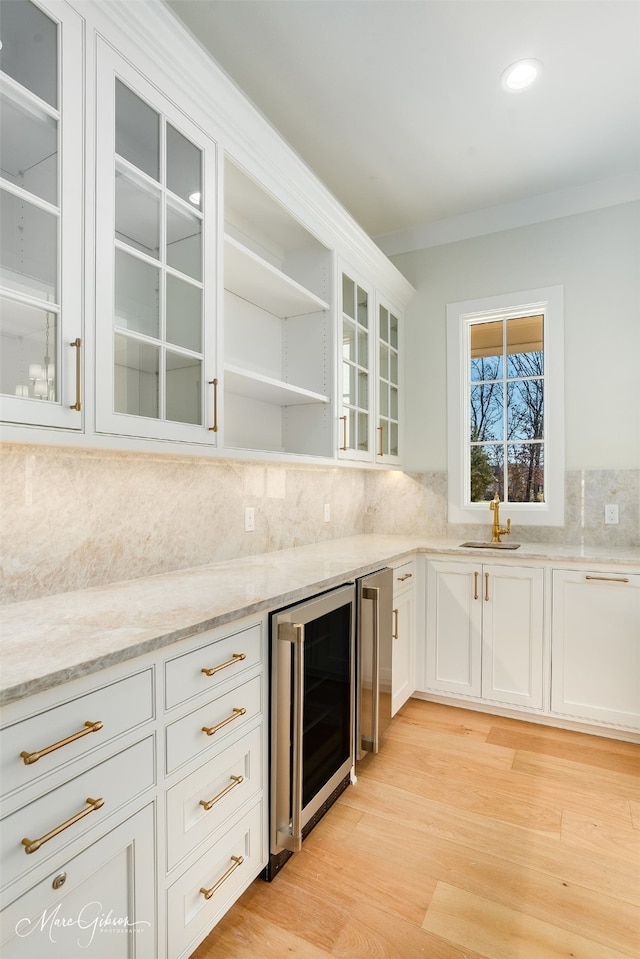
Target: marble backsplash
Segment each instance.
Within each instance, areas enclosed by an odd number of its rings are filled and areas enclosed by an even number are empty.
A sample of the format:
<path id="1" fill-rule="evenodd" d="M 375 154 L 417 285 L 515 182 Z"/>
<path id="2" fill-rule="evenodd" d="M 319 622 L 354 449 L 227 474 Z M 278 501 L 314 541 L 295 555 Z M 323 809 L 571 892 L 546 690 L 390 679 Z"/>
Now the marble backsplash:
<path id="1" fill-rule="evenodd" d="M 289 465 L 239 460 L 207 460 L 191 457 L 5 445 L 0 452 L 2 483 L 0 494 L 1 535 L 0 604 L 8 603 L 320 541 L 369 532 L 425 535 L 432 538 L 477 537 L 478 527 L 449 526 L 446 519 L 446 472 L 411 474 L 346 467 Z M 527 541 L 598 545 L 640 546 L 640 470 L 568 472 L 566 527 L 527 528 Z M 618 502 L 621 520 L 618 526 L 603 526 L 603 503 Z M 255 507 L 255 532 L 244 533 L 244 509 Z M 324 503 L 330 503 L 331 522 L 323 522 Z"/>

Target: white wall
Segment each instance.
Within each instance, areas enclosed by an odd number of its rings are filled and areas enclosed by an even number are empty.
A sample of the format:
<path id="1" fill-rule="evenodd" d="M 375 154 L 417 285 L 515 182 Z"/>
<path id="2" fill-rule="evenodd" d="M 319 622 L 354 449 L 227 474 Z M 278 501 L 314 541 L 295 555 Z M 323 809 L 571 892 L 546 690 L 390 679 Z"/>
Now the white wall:
<path id="1" fill-rule="evenodd" d="M 407 468 L 412 471 L 447 470 L 446 377 L 446 303 L 560 284 L 564 286 L 565 314 L 565 466 L 567 470 L 640 469 L 640 203 L 635 202 L 391 257 L 417 290 L 407 312 Z"/>

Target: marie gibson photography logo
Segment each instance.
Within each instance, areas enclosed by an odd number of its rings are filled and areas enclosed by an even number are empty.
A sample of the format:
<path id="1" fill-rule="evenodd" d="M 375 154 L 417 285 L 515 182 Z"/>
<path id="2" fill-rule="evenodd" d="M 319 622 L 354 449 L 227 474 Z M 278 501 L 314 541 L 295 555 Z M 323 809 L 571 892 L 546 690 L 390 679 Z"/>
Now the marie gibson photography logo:
<path id="1" fill-rule="evenodd" d="M 62 911 L 62 902 L 49 910 L 45 908 L 41 914 L 34 918 L 23 917 L 18 920 L 15 927 L 16 935 L 22 938 L 41 935 L 46 936 L 51 943 L 57 943 L 69 937 L 74 937 L 78 948 L 89 949 L 98 935 L 109 934 L 139 934 L 151 927 L 151 922 L 144 920 L 131 921 L 127 915 L 119 915 L 112 910 L 104 911 L 101 902 L 94 900 L 82 906 L 75 915 L 65 915 Z"/>

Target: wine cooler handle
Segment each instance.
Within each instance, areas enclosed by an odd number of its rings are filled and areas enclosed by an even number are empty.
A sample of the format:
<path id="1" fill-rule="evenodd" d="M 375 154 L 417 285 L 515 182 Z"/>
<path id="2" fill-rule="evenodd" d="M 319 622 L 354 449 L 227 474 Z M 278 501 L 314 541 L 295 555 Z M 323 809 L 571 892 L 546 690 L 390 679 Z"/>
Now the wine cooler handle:
<path id="1" fill-rule="evenodd" d="M 374 605 L 373 618 L 373 634 L 372 641 L 373 645 L 372 662 L 372 753 L 378 753 L 380 744 L 379 734 L 380 666 L 380 591 L 379 587 L 364 587 L 362 593 L 363 598 L 372 601 Z"/>
<path id="2" fill-rule="evenodd" d="M 293 659 L 292 722 L 291 777 L 291 822 L 290 833 L 278 829 L 277 837 L 280 844 L 289 851 L 298 852 L 302 847 L 303 759 L 303 723 L 304 701 L 304 624 L 281 623 L 278 627 L 278 639 L 291 643 Z"/>

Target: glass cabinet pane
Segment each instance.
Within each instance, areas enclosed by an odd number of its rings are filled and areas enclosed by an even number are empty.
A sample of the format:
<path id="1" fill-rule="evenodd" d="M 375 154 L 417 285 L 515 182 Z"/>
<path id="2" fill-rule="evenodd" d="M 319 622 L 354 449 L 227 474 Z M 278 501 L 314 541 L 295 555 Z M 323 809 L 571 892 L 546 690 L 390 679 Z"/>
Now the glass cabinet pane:
<path id="1" fill-rule="evenodd" d="M 2 145 L 0 153 L 1 174 L 6 180 L 53 205 L 58 203 L 58 123 L 54 118 L 15 97 L 0 93 L 0 128 L 2 135 Z"/>
<path id="2" fill-rule="evenodd" d="M 200 219 L 195 216 L 189 215 L 186 211 L 175 208 L 168 204 L 166 215 L 167 238 L 166 243 L 166 259 L 167 265 L 199 281 L 202 277 L 202 240 L 201 231 L 202 227 Z"/>
<path id="3" fill-rule="evenodd" d="M 156 181 L 160 179 L 160 115 L 119 80 L 116 80 L 116 99 L 115 103 L 116 125 L 115 138 L 117 155 L 128 161 Z"/>
<path id="4" fill-rule="evenodd" d="M 157 259 L 159 255 L 160 243 L 160 195 L 149 189 L 147 185 L 120 171 L 116 171 L 115 190 L 115 226 L 117 239 L 126 244 Z"/>
<path id="5" fill-rule="evenodd" d="M 50 298 L 55 301 L 57 296 L 58 248 L 58 217 L 5 190 L 0 190 L 0 280 L 5 288 L 19 291 L 38 298 Z"/>
<path id="6" fill-rule="evenodd" d="M 158 338 L 160 329 L 160 272 L 158 268 L 120 250 L 115 251 L 115 323 L 119 327 Z"/>
<path id="7" fill-rule="evenodd" d="M 57 396 L 56 370 L 57 362 L 58 320 L 57 313 L 3 297 L 0 301 L 2 321 L 2 355 L 0 367 L 0 393 L 26 398 L 55 401 Z"/>
<path id="8" fill-rule="evenodd" d="M 355 304 L 355 286 L 354 281 L 349 278 L 346 274 L 343 274 L 342 279 L 343 303 L 343 312 L 352 319 L 356 319 Z"/>
<path id="9" fill-rule="evenodd" d="M 202 332 L 202 289 L 168 274 L 166 290 L 166 336 L 167 342 L 195 352 L 202 352 L 203 339 Z"/>
<path id="10" fill-rule="evenodd" d="M 54 108 L 58 108 L 57 24 L 29 0 L 2 0 L 0 25 L 2 44 L 0 51 L 0 69 L 19 84 Z"/>
<path id="11" fill-rule="evenodd" d="M 199 210 L 202 210 L 202 151 L 193 144 L 169 123 L 166 128 L 167 174 L 167 188 L 173 193 Z"/>
<path id="12" fill-rule="evenodd" d="M 199 424 L 202 420 L 201 413 L 202 391 L 202 364 L 200 359 L 167 351 L 166 358 L 166 415 L 169 420 L 186 423 Z"/>
<path id="13" fill-rule="evenodd" d="M 114 345 L 115 365 L 114 374 L 114 404 L 117 412 L 157 418 L 159 405 L 159 348 L 127 336 L 116 334 Z"/>

